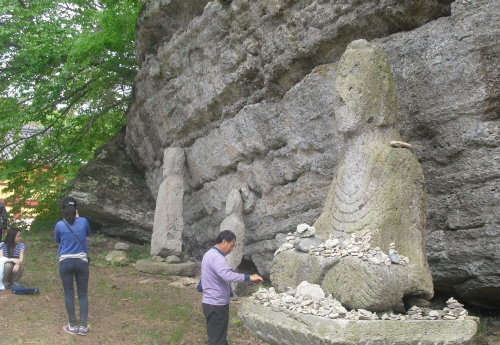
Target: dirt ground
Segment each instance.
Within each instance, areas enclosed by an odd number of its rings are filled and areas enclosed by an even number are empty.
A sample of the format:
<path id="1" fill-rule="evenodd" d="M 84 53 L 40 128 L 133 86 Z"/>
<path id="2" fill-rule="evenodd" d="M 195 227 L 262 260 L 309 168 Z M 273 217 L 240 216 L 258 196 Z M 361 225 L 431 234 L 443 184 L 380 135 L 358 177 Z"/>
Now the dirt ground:
<path id="1" fill-rule="evenodd" d="M 38 295 L 15 295 L 10 290 L 0 291 L 0 344 L 4 345 L 18 344 L 119 344 L 127 345 L 138 344 L 169 344 L 192 345 L 205 344 L 205 322 L 201 308 L 201 294 L 196 292 L 194 284 L 181 287 L 170 285 L 182 277 L 158 276 L 137 272 L 133 265 L 134 259 L 129 266 L 117 266 L 107 263 L 104 257 L 118 240 L 102 238 L 98 239 L 90 238 L 91 252 L 91 274 L 89 284 L 89 321 L 92 333 L 86 336 L 71 335 L 63 331 L 62 327 L 67 321 L 62 288 L 57 269 L 57 247 L 48 236 L 23 236 L 23 241 L 26 247 L 25 256 L 25 271 L 21 283 L 26 287 L 38 287 L 42 292 Z M 231 304 L 229 339 L 231 344 L 237 345 L 264 344 L 247 331 L 237 316 L 237 308 L 242 299 Z M 150 248 L 141 248 L 137 249 L 138 245 L 135 249 L 135 255 L 147 256 L 146 252 Z M 248 289 L 255 291 L 250 285 L 255 283 L 249 283 Z"/>
<path id="2" fill-rule="evenodd" d="M 115 266 L 106 262 L 105 256 L 113 247 L 116 240 L 102 236 L 89 238 L 92 260 L 89 287 L 89 320 L 92 333 L 87 336 L 79 336 L 71 335 L 63 331 L 62 327 L 67 321 L 62 289 L 57 269 L 57 247 L 49 235 L 31 235 L 22 237 L 26 247 L 25 272 L 21 283 L 27 287 L 39 287 L 42 292 L 38 295 L 16 295 L 9 291 L 0 291 L 0 344 L 121 344 L 125 345 L 140 344 L 155 344 L 198 345 L 205 344 L 205 322 L 201 308 L 201 294 L 195 291 L 195 285 L 175 286 L 175 282 L 179 282 L 180 277 L 150 275 L 136 271 L 132 262 L 148 256 L 149 246 L 132 245 L 130 266 Z M 231 304 L 229 343 L 233 345 L 266 344 L 257 339 L 246 329 L 237 315 L 237 308 L 242 301 L 259 287 L 261 283 L 245 283 L 239 294 L 240 300 Z M 500 345 L 500 317 L 481 317 L 478 333 L 467 345 Z"/>
<path id="3" fill-rule="evenodd" d="M 85 337 L 71 335 L 63 331 L 62 327 L 67 321 L 61 287 L 47 292 L 43 292 L 38 296 L 20 296 L 7 291 L 0 291 L 0 323 L 7 326 L 0 331 L 2 337 L 1 344 L 131 344 L 205 344 L 205 335 L 204 320 L 201 309 L 201 295 L 195 291 L 194 286 L 180 288 L 170 287 L 165 279 L 152 278 L 146 275 L 137 274 L 132 267 L 110 268 L 92 268 L 89 292 L 90 307 L 89 318 L 92 333 Z M 231 304 L 232 314 L 230 334 L 232 344 L 238 345 L 263 343 L 254 338 L 244 327 L 234 320 L 237 307 L 240 302 Z"/>

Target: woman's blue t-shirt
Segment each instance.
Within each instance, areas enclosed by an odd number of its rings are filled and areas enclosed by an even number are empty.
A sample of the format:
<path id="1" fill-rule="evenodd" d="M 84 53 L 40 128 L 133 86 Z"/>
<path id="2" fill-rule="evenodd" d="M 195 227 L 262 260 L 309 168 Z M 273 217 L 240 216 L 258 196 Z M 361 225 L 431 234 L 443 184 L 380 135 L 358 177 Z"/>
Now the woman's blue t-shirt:
<path id="1" fill-rule="evenodd" d="M 80 253 L 87 252 L 88 246 L 86 238 L 88 235 L 89 237 L 91 233 L 89 224 L 86 218 L 82 217 L 77 217 L 73 224 L 68 224 L 79 239 L 80 244 L 76 239 L 66 225 L 64 221 L 60 221 L 56 224 L 55 231 L 55 242 L 60 243 L 59 250 L 59 255 L 68 254 L 76 254 Z"/>

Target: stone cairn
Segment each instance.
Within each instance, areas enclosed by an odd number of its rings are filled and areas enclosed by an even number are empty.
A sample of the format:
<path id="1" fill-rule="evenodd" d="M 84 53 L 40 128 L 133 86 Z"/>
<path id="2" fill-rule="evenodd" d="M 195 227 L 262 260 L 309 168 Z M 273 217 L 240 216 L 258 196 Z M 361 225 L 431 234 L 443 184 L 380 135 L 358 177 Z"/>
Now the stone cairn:
<path id="1" fill-rule="evenodd" d="M 287 233 L 286 242 L 275 252 L 275 256 L 281 252 L 286 250 L 290 250 L 295 248 L 302 251 L 307 251 L 311 255 L 327 257 L 338 257 L 343 258 L 349 256 L 357 257 L 372 264 L 379 265 L 387 265 L 396 264 L 405 265 L 409 264 L 409 259 L 397 252 L 395 243 L 391 243 L 389 246 L 388 254 L 384 253 L 379 247 L 371 248 L 370 241 L 372 237 L 372 233 L 368 230 L 363 231 L 361 234 L 353 233 L 350 238 L 344 240 L 331 237 L 323 242 L 321 237 L 315 235 L 315 228 L 306 224 L 299 224 L 295 233 Z M 307 238 L 319 238 L 320 243 L 316 246 L 311 245 L 307 249 L 300 244 Z"/>
<path id="2" fill-rule="evenodd" d="M 463 304 L 461 304 L 456 300 L 454 298 L 450 298 L 447 302 L 447 306 L 443 310 L 444 316 L 443 314 L 443 319 L 448 320 L 456 320 L 454 319 L 464 320 L 468 314 L 467 309 L 463 308 Z"/>
<path id="3" fill-rule="evenodd" d="M 349 311 L 338 301 L 330 295 L 326 296 L 320 286 L 315 284 L 310 284 L 304 281 L 295 288 L 283 293 L 276 293 L 275 289 L 271 286 L 269 289 L 261 288 L 248 299 L 255 299 L 265 307 L 269 307 L 276 311 L 283 311 L 287 310 L 291 312 L 306 314 L 332 319 L 363 320 L 379 320 L 377 319 L 392 321 L 417 320 L 464 320 L 468 314 L 467 310 L 455 299 L 451 298 L 446 302 L 447 306 L 442 311 L 438 310 L 431 310 L 415 306 L 409 309 L 406 314 L 384 313 L 380 316 L 376 313 L 361 309 Z"/>

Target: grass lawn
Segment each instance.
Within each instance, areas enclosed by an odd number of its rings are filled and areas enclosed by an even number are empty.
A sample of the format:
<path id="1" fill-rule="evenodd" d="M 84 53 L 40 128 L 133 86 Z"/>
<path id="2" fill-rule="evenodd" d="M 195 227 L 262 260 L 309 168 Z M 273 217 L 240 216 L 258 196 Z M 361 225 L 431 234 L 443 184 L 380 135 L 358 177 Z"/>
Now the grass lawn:
<path id="1" fill-rule="evenodd" d="M 39 287 L 42 293 L 36 295 L 15 295 L 9 290 L 0 292 L 0 345 L 23 344 L 57 345 L 62 344 L 119 344 L 198 345 L 205 344 L 206 338 L 205 322 L 201 308 L 201 294 L 195 291 L 195 285 L 177 287 L 171 284 L 177 282 L 180 277 L 153 275 L 137 272 L 133 265 L 139 259 L 149 257 L 150 246 L 132 244 L 128 252 L 131 264 L 124 266 L 113 265 L 105 261 L 106 254 L 113 250 L 115 244 L 119 240 L 99 235 L 92 235 L 89 239 L 90 254 L 92 258 L 89 288 L 89 320 L 92 333 L 87 336 L 70 335 L 62 330 L 63 325 L 68 322 L 64 304 L 62 286 L 58 272 L 57 245 L 50 234 L 23 232 L 23 242 L 26 246 L 25 259 L 25 272 L 21 282 L 25 287 Z M 238 305 L 247 296 L 258 289 L 260 283 L 247 283 L 239 285 L 238 295 L 240 300 L 231 304 L 229 334 L 228 338 L 231 345 L 256 345 L 265 343 L 257 339 L 244 327 L 242 322 L 237 316 Z M 477 335 L 466 345 L 500 345 L 500 317 L 481 317 Z M 76 299 L 77 313 L 78 317 L 78 305 Z"/>
<path id="2" fill-rule="evenodd" d="M 50 234 L 31 234 L 23 231 L 23 242 L 26 246 L 25 257 L 25 270 L 21 283 L 27 287 L 38 287 L 42 292 L 38 295 L 14 295 L 10 290 L 0 291 L 0 344 L 17 344 L 162 344 L 190 345 L 205 344 L 206 338 L 205 322 L 201 308 L 201 294 L 195 291 L 195 286 L 178 287 L 170 285 L 180 277 L 153 275 L 137 272 L 132 264 L 139 259 L 149 257 L 149 246 L 133 245 L 128 252 L 130 259 L 130 266 L 117 266 L 107 263 L 105 259 L 106 254 L 113 250 L 114 245 L 118 240 L 95 234 L 89 238 L 90 253 L 92 260 L 90 269 L 89 294 L 89 321 L 92 332 L 89 336 L 70 335 L 62 330 L 63 325 L 68 322 L 64 304 L 62 286 L 58 272 L 57 245 Z M 247 331 L 237 316 L 237 309 L 239 302 L 233 302 L 231 308 L 229 343 L 234 345 L 253 344 L 264 344 Z M 248 283 L 247 293 L 255 291 L 259 286 L 254 283 Z M 78 318 L 78 304 L 76 299 L 77 313 Z"/>

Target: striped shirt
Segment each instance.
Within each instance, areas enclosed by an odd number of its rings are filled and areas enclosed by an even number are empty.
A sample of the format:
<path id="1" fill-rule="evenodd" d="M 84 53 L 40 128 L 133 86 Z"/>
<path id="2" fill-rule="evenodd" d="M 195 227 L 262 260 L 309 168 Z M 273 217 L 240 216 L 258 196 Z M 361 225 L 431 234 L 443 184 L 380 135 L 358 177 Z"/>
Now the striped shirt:
<path id="1" fill-rule="evenodd" d="M 14 254 L 12 258 L 19 258 L 19 255 L 21 250 L 25 250 L 25 247 L 23 243 L 22 242 L 18 244 L 17 244 L 14 250 Z M 8 248 L 5 242 L 0 242 L 0 248 L 1 248 L 3 252 L 3 256 L 10 259 L 11 257 L 8 256 Z"/>

